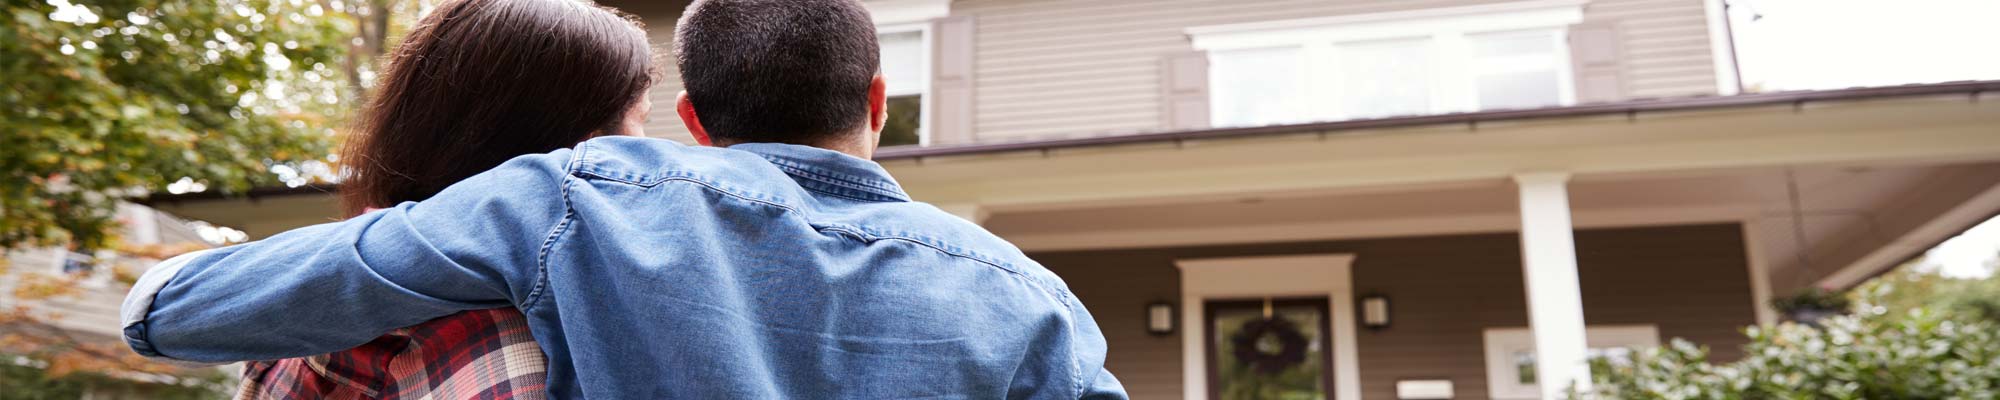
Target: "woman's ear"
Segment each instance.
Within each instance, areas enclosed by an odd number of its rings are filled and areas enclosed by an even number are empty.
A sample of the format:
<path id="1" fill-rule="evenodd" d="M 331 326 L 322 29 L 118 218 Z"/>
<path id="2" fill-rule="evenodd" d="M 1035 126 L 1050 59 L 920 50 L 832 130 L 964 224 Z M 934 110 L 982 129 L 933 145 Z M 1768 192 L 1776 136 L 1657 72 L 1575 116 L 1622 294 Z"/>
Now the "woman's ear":
<path id="1" fill-rule="evenodd" d="M 677 96 L 675 107 L 678 115 L 697 143 L 706 146 L 714 146 L 712 138 L 701 124 L 694 107 L 686 91 L 680 91 Z"/>

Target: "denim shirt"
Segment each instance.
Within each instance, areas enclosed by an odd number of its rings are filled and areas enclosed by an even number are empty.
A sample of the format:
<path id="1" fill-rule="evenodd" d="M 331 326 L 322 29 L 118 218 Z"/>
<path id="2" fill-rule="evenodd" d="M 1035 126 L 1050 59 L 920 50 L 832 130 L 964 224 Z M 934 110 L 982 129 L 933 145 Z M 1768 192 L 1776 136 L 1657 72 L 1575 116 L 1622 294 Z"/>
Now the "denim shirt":
<path id="1" fill-rule="evenodd" d="M 1121 385 L 1103 368 L 1107 345 L 1094 321 L 1061 280 L 1008 243 L 967 221 L 909 198 L 879 164 L 837 152 L 787 144 L 744 144 L 727 148 L 691 147 L 656 139 L 607 136 L 551 153 L 523 156 L 450 187 L 434 197 L 342 221 L 292 230 L 257 242 L 182 255 L 143 275 L 124 305 L 124 338 L 139 354 L 184 362 L 224 362 L 298 357 L 348 349 L 388 331 L 464 310 L 515 306 L 528 316 L 534 336 L 548 354 L 550 391 L 557 398 L 947 398 L 988 399 L 1125 398 Z"/>

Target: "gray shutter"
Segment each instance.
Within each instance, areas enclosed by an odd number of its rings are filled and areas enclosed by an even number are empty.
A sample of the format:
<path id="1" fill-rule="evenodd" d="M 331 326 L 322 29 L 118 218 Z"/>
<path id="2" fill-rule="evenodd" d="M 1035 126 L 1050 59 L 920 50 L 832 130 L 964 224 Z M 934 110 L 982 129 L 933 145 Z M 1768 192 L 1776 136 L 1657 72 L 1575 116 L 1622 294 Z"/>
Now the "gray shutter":
<path id="1" fill-rule="evenodd" d="M 933 73 L 929 104 L 931 123 L 930 131 L 932 145 L 945 145 L 969 143 L 976 141 L 974 133 L 974 42 L 976 33 L 973 18 L 969 16 L 954 16 L 936 20 L 933 27 Z"/>
<path id="2" fill-rule="evenodd" d="M 1610 102 L 1624 100 L 1626 92 L 1622 84 L 1622 72 L 1619 35 L 1612 22 L 1577 24 L 1569 29 L 1569 41 L 1572 55 L 1577 99 L 1579 103 Z"/>
<path id="3" fill-rule="evenodd" d="M 1208 58 L 1204 52 L 1193 51 L 1166 56 L 1162 62 L 1162 123 L 1165 128 L 1173 130 L 1200 129 L 1210 127 L 1209 121 Z"/>

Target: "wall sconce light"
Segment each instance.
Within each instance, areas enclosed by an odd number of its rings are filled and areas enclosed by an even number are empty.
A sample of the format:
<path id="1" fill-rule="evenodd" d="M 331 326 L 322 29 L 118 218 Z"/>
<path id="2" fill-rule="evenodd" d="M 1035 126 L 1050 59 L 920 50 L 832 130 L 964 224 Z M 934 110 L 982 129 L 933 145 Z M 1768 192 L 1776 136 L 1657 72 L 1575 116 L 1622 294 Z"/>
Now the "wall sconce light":
<path id="1" fill-rule="evenodd" d="M 1175 312 L 1173 303 L 1161 301 L 1148 304 L 1146 308 L 1147 316 L 1147 331 L 1151 334 L 1161 336 L 1174 334 L 1175 328 Z"/>
<path id="2" fill-rule="evenodd" d="M 1386 295 L 1378 294 L 1370 294 L 1362 297 L 1360 301 L 1362 325 L 1371 330 L 1378 330 L 1385 329 L 1390 326 L 1390 304 L 1389 299 Z"/>

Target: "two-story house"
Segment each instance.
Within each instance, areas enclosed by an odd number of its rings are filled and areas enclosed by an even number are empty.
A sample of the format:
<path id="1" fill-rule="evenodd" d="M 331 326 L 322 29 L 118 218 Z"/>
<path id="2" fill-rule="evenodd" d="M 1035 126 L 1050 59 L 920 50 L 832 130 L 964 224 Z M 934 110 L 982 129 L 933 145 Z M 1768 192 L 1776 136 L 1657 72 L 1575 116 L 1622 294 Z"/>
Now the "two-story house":
<path id="1" fill-rule="evenodd" d="M 1063 276 L 1098 320 L 1110 342 L 1109 366 L 1136 398 L 1547 399 L 1590 373 L 1581 360 L 1681 338 L 1709 347 L 1720 360 L 1739 358 L 1743 327 L 1780 320 L 1768 300 L 1814 286 L 1849 287 L 2000 211 L 2000 81 L 1752 94 L 1741 94 L 1721 0 L 878 0 L 869 2 L 878 25 L 894 120 L 879 159 L 916 198 L 978 222 Z M 333 216 L 330 197 L 317 190 L 258 191 L 249 201 L 200 195 L 154 199 L 160 209 L 265 235 Z M 643 17 L 662 47 L 684 2 L 606 1 Z M 658 137 L 687 140 L 670 107 L 659 107 L 648 130 Z M 669 104 L 678 87 L 671 78 L 654 90 L 655 104 Z"/>

